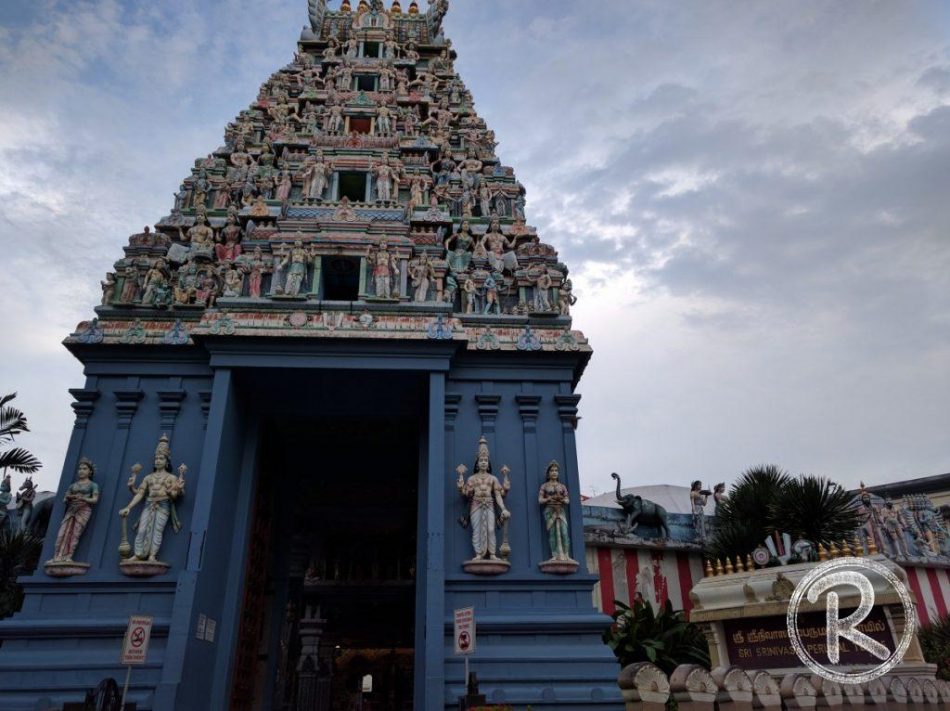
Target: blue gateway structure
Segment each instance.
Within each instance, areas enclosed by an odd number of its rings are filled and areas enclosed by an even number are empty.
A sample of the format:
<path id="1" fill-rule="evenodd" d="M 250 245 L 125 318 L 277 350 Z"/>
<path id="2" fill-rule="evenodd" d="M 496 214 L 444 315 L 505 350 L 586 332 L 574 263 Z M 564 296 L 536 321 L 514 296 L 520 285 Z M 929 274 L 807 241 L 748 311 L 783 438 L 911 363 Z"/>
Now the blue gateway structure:
<path id="1" fill-rule="evenodd" d="M 454 655 L 453 609 L 475 607 L 478 646 L 471 663 L 490 702 L 554 709 L 617 708 L 616 662 L 599 637 L 609 620 L 592 607 L 593 578 L 575 564 L 584 548 L 575 442 L 579 377 L 591 354 L 583 335 L 571 329 L 569 271 L 524 219 L 524 189 L 495 155 L 495 142 L 453 67 L 454 52 L 440 30 L 447 0 L 419 7 L 309 0 L 310 19 L 293 61 L 265 82 L 256 101 L 226 128 L 224 145 L 195 163 L 169 216 L 131 240 L 103 286 L 103 305 L 65 343 L 85 367 L 86 386 L 72 391 L 76 416 L 57 500 L 40 570 L 27 580 L 23 611 L 0 625 L 0 708 L 21 710 L 78 701 L 104 677 L 124 678 L 118 655 L 129 614 L 152 615 L 154 627 L 147 663 L 133 672 L 130 699 L 140 709 L 344 709 L 372 676 L 371 708 L 428 710 L 452 707 L 465 690 L 462 658 Z"/>

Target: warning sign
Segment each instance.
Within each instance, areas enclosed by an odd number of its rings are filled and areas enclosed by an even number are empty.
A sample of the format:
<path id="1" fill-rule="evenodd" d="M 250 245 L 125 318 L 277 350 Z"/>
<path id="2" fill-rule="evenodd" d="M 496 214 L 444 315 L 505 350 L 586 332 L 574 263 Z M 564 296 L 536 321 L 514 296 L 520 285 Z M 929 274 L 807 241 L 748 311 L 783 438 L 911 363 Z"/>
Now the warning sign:
<path id="1" fill-rule="evenodd" d="M 125 665 L 141 665 L 145 663 L 149 644 L 153 621 L 152 617 L 135 615 L 130 617 L 129 623 L 123 644 L 120 664 Z"/>
<path id="2" fill-rule="evenodd" d="M 474 654 L 476 646 L 476 633 L 474 608 L 471 607 L 455 610 L 454 618 L 455 655 L 469 655 Z"/>

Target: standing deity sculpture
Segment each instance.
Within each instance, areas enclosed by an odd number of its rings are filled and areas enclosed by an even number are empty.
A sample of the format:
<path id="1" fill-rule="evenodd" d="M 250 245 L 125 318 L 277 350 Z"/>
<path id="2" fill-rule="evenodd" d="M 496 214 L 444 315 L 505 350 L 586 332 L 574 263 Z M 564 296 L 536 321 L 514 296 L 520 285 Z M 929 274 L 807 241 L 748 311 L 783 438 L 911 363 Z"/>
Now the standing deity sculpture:
<path id="1" fill-rule="evenodd" d="M 281 265 L 281 269 L 287 269 L 285 285 L 283 291 L 284 296 L 298 297 L 307 277 L 308 265 L 313 256 L 312 251 L 304 246 L 299 232 L 293 246 L 284 258 Z"/>
<path id="2" fill-rule="evenodd" d="M 494 217 L 491 221 L 489 229 L 483 237 L 481 241 L 485 248 L 489 263 L 493 271 L 500 273 L 507 271 L 513 273 L 518 270 L 519 266 L 517 257 L 513 250 L 516 245 L 516 237 L 506 238 L 502 232 L 498 218 Z"/>
<path id="3" fill-rule="evenodd" d="M 889 553 L 894 556 L 905 557 L 909 555 L 909 550 L 905 536 L 905 526 L 899 510 L 895 506 L 893 501 L 888 497 L 885 501 L 879 512 L 883 535 Z"/>
<path id="4" fill-rule="evenodd" d="M 388 300 L 393 299 L 393 282 L 399 274 L 398 262 L 395 254 L 389 251 L 387 240 L 382 239 L 376 247 L 370 246 L 367 251 L 367 261 L 369 265 L 375 288 L 375 298 Z"/>
<path id="5" fill-rule="evenodd" d="M 705 542 L 707 537 L 705 517 L 705 508 L 708 498 L 713 493 L 702 488 L 702 482 L 698 480 L 692 483 L 690 491 L 690 501 L 693 520 L 693 525 L 701 542 Z"/>
<path id="6" fill-rule="evenodd" d="M 116 276 L 114 272 L 109 272 L 101 283 L 102 291 L 102 298 L 101 305 L 108 306 L 112 304 L 115 298 L 116 286 L 117 288 Z"/>
<path id="7" fill-rule="evenodd" d="M 720 515 L 722 503 L 726 501 L 727 497 L 725 492 L 726 486 L 724 482 L 716 484 L 713 490 L 714 508 L 714 515 L 718 517 Z"/>
<path id="8" fill-rule="evenodd" d="M 497 280 L 490 274 L 485 279 L 482 291 L 484 305 L 482 311 L 486 315 L 493 313 L 497 315 L 501 315 L 501 308 L 499 300 Z"/>
<path id="9" fill-rule="evenodd" d="M 535 285 L 534 292 L 534 311 L 544 313 L 551 311 L 550 292 L 553 287 L 553 281 L 547 269 L 545 267 L 533 280 Z"/>
<path id="10" fill-rule="evenodd" d="M 287 256 L 287 244 L 281 243 L 272 251 L 272 277 L 269 295 L 272 296 L 278 295 L 283 293 L 284 281 L 284 271 L 283 267 L 285 259 Z"/>
<path id="11" fill-rule="evenodd" d="M 233 262 L 241 256 L 242 252 L 241 240 L 243 232 L 237 220 L 237 214 L 236 210 L 228 214 L 226 225 L 221 231 L 221 238 L 224 240 L 215 245 L 215 254 L 219 262 Z"/>
<path id="12" fill-rule="evenodd" d="M 82 458 L 79 463 L 76 480 L 67 490 L 64 499 L 66 510 L 57 534 L 53 558 L 46 562 L 44 567 L 47 574 L 53 577 L 63 577 L 83 574 L 89 569 L 89 564 L 74 561 L 73 556 L 84 532 L 92 516 L 94 506 L 98 503 L 100 494 L 99 486 L 93 480 L 95 473 L 95 465 L 88 459 Z"/>
<path id="13" fill-rule="evenodd" d="M 415 290 L 414 295 L 415 302 L 420 303 L 427 301 L 430 283 L 436 279 L 435 271 L 427 253 L 423 252 L 420 258 L 410 269 L 409 273 L 412 279 L 412 283 Z"/>
<path id="14" fill-rule="evenodd" d="M 393 135 L 393 128 L 392 113 L 390 109 L 384 105 L 380 105 L 376 111 L 376 116 L 374 124 L 374 135 L 382 137 L 388 137 Z"/>
<path id="15" fill-rule="evenodd" d="M 410 183 L 410 195 L 407 207 L 407 212 L 411 215 L 415 209 L 424 207 L 428 201 L 427 198 L 427 184 L 421 176 L 415 176 Z"/>
<path id="16" fill-rule="evenodd" d="M 577 298 L 573 294 L 573 287 L 571 279 L 565 279 L 559 289 L 559 293 L 558 297 L 559 303 L 559 311 L 562 316 L 570 316 L 571 308 L 577 302 Z"/>
<path id="17" fill-rule="evenodd" d="M 285 170 L 278 173 L 277 186 L 275 194 L 275 199 L 279 201 L 283 204 L 289 200 L 293 187 L 292 175 L 290 171 Z"/>
<path id="18" fill-rule="evenodd" d="M 31 476 L 28 476 L 20 486 L 16 495 L 17 514 L 19 519 L 19 530 L 26 531 L 29 527 L 32 517 L 33 509 L 37 490 Z"/>
<path id="19" fill-rule="evenodd" d="M 539 564 L 541 570 L 548 573 L 567 574 L 575 572 L 579 563 L 571 558 L 571 548 L 569 532 L 568 509 L 570 498 L 568 489 L 560 480 L 560 467 L 557 461 L 551 461 L 545 472 L 545 483 L 540 487 L 538 499 L 543 509 L 543 518 L 548 535 L 551 558 Z"/>
<path id="20" fill-rule="evenodd" d="M 373 164 L 371 170 L 376 179 L 376 198 L 378 202 L 389 202 L 395 199 L 394 195 L 398 196 L 398 187 L 399 173 L 398 169 L 390 165 L 388 153 L 383 156 L 382 162 Z"/>
<path id="21" fill-rule="evenodd" d="M 140 271 L 133 265 L 129 265 L 124 269 L 123 274 L 124 280 L 119 301 L 123 304 L 129 304 L 134 303 L 139 292 L 139 283 Z"/>
<path id="22" fill-rule="evenodd" d="M 476 306 L 477 288 L 474 280 L 469 276 L 467 276 L 463 284 L 464 302 L 464 314 L 471 314 L 475 313 L 477 308 Z"/>
<path id="23" fill-rule="evenodd" d="M 260 247 L 255 247 L 254 251 L 247 265 L 248 269 L 248 297 L 256 299 L 261 297 L 263 276 L 267 268 L 262 251 Z"/>
<path id="24" fill-rule="evenodd" d="M 328 186 L 330 177 L 333 173 L 334 168 L 332 163 L 325 160 L 323 150 L 318 150 L 315 158 L 308 161 L 305 165 L 302 175 L 304 181 L 303 192 L 304 196 L 310 199 L 322 200 Z"/>
<path id="25" fill-rule="evenodd" d="M 153 264 L 146 274 L 143 284 L 144 291 L 141 302 L 143 306 L 166 306 L 170 297 L 168 282 L 168 278 L 166 272 L 167 266 L 164 259 L 158 258 Z"/>
<path id="26" fill-rule="evenodd" d="M 472 542 L 474 557 L 462 565 L 466 572 L 483 575 L 493 575 L 505 572 L 511 567 L 508 561 L 510 550 L 507 540 L 507 523 L 511 517 L 503 499 L 511 489 L 509 476 L 510 470 L 506 465 L 501 469 L 503 481 L 493 475 L 487 440 L 483 435 L 479 442 L 474 472 L 466 480 L 467 468 L 462 463 L 455 469 L 458 475 L 457 488 L 463 497 L 470 500 L 468 522 L 472 530 Z M 496 529 L 499 520 L 504 528 L 504 539 L 499 552 L 497 545 Z"/>
<path id="27" fill-rule="evenodd" d="M 180 465 L 177 476 L 171 472 L 171 452 L 168 437 L 163 434 L 156 449 L 153 471 L 144 477 L 140 484 L 136 484 L 137 475 L 143 469 L 139 463 L 134 466 L 127 484 L 134 496 L 127 506 L 118 512 L 122 522 L 122 538 L 119 549 L 121 559 L 120 568 L 124 574 L 132 576 L 151 576 L 165 572 L 171 566 L 158 560 L 166 526 L 170 521 L 174 532 L 180 531 L 181 526 L 174 503 L 184 494 L 187 468 L 184 464 Z M 144 500 L 145 505 L 134 527 L 136 534 L 133 545 L 129 546 L 126 522 L 131 510 Z"/>

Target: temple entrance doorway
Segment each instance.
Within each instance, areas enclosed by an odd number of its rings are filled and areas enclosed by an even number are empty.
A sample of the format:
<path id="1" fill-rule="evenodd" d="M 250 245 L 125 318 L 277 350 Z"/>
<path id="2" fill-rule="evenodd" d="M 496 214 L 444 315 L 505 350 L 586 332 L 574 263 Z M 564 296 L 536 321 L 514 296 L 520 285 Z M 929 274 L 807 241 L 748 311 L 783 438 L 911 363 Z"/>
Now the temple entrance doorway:
<path id="1" fill-rule="evenodd" d="M 346 402 L 334 399 L 330 391 L 344 386 L 345 377 L 324 389 L 326 408 L 334 414 L 268 415 L 261 418 L 257 497 L 259 503 L 252 526 L 238 655 L 235 664 L 231 709 L 254 711 L 400 711 L 412 709 L 416 607 L 415 591 L 421 432 L 425 426 L 424 410 L 409 417 L 406 404 L 423 405 L 424 392 L 404 395 L 389 408 L 384 401 L 401 391 L 407 382 L 388 388 L 373 412 L 355 416 Z"/>

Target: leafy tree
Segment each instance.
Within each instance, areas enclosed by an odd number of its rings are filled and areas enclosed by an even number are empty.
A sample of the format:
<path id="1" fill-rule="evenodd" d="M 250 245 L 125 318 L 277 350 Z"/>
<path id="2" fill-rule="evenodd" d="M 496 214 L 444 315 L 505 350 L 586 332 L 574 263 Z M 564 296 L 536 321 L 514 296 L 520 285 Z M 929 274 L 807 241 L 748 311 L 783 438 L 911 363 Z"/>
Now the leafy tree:
<path id="1" fill-rule="evenodd" d="M 13 393 L 0 397 L 0 445 L 10 445 L 18 434 L 29 431 L 26 417 L 21 411 L 9 404 L 17 396 Z M 0 452 L 0 470 L 11 469 L 19 473 L 32 474 L 40 468 L 41 464 L 37 458 L 25 449 L 17 447 Z"/>
<path id="2" fill-rule="evenodd" d="M 683 611 L 674 611 L 669 599 L 657 614 L 648 602 L 638 599 L 630 607 L 619 601 L 615 601 L 616 609 L 613 615 L 614 623 L 604 634 L 604 640 L 614 653 L 622 667 L 638 662 L 651 662 L 669 675 L 681 664 L 695 663 L 709 668 L 710 662 L 707 642 L 700 628 L 696 625 L 688 622 Z"/>
<path id="3" fill-rule="evenodd" d="M 31 573 L 36 567 L 41 551 L 43 539 L 29 531 L 12 531 L 6 528 L 0 528 L 0 619 L 8 617 L 20 609 L 24 595 L 22 588 L 16 581 L 19 576 Z"/>
<path id="4" fill-rule="evenodd" d="M 709 546 L 710 555 L 715 558 L 746 556 L 776 531 L 788 533 L 793 539 L 803 538 L 816 544 L 828 544 L 852 538 L 856 529 L 863 523 L 863 516 L 854 505 L 853 495 L 827 478 L 808 475 L 793 477 L 775 465 L 753 467 L 742 474 L 720 507 L 715 531 Z"/>
<path id="5" fill-rule="evenodd" d="M 950 615 L 947 615 L 920 628 L 918 635 L 924 657 L 928 662 L 938 665 L 937 677 L 950 682 Z"/>

